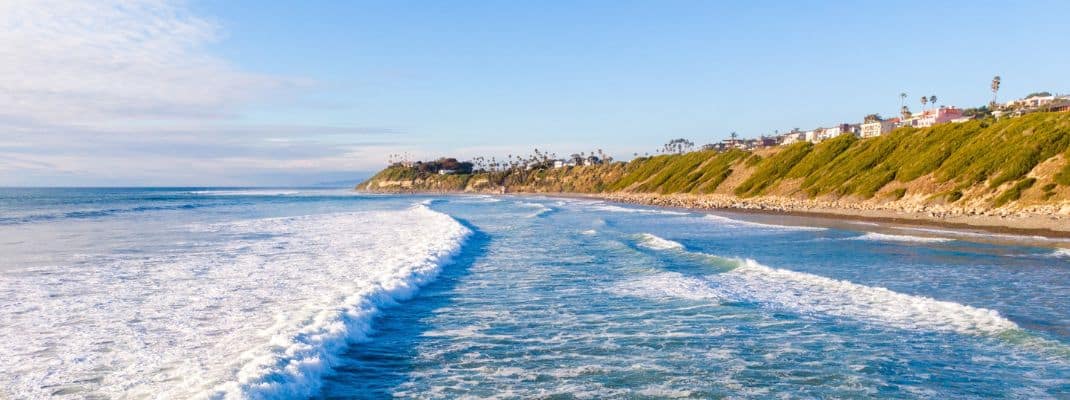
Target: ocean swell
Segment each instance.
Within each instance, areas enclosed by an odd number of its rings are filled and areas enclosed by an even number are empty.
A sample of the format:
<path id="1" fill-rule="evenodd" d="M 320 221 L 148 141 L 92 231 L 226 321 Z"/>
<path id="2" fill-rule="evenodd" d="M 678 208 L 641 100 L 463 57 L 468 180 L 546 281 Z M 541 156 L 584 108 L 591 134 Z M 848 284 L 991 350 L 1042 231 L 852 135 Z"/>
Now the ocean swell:
<path id="1" fill-rule="evenodd" d="M 940 243 L 953 241 L 954 239 L 949 238 L 931 237 L 926 237 L 907 235 L 884 234 L 880 233 L 871 232 L 860 236 L 848 238 L 850 240 L 875 241 L 902 242 L 925 243 Z"/>
<path id="2" fill-rule="evenodd" d="M 828 229 L 826 228 L 818 227 L 796 226 L 769 224 L 747 221 L 739 220 L 712 214 L 706 214 L 703 218 L 707 220 L 716 222 L 723 225 L 747 227 L 753 228 L 774 230 L 797 231 L 823 231 Z"/>
<path id="3" fill-rule="evenodd" d="M 5 217 L 0 217 L 0 225 L 14 225 L 72 219 L 88 219 L 97 218 L 129 213 L 137 213 L 159 211 L 190 210 L 205 207 L 205 204 L 197 203 L 186 203 L 180 204 L 153 206 L 146 206 L 146 205 L 123 208 L 109 208 L 78 210 L 50 213 L 31 214 L 19 216 Z"/>
<path id="4" fill-rule="evenodd" d="M 926 331 L 937 331 L 979 335 L 995 335 L 1019 328 L 1015 323 L 1003 317 L 996 311 L 922 296 L 899 293 L 885 288 L 868 286 L 806 273 L 769 267 L 749 259 L 726 258 L 702 253 L 688 252 L 688 254 L 705 256 L 718 264 L 735 266 L 726 272 L 705 276 L 706 286 L 698 288 L 692 278 L 674 275 L 660 275 L 653 282 L 663 286 L 677 282 L 681 288 L 664 288 L 654 291 L 660 293 L 679 293 L 682 287 L 689 292 L 702 291 L 685 297 L 757 303 L 762 306 L 783 309 L 804 315 L 821 315 L 847 318 L 871 324 Z M 684 250 L 683 244 L 645 233 L 640 243 L 659 243 L 658 249 Z"/>

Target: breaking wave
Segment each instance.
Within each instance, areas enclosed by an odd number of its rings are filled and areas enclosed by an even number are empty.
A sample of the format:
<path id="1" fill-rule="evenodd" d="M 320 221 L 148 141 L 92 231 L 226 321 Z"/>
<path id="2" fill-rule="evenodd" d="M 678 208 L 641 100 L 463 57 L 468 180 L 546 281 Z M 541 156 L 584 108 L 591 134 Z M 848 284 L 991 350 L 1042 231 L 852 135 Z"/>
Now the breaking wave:
<path id="1" fill-rule="evenodd" d="M 1070 258 L 1070 249 L 1060 248 L 1055 250 L 1048 255 L 1048 257 L 1057 258 Z"/>
<path id="2" fill-rule="evenodd" d="M 652 209 L 635 208 L 623 207 L 614 205 L 598 204 L 591 207 L 596 210 L 612 212 L 623 213 L 650 214 L 675 215 L 691 215 L 686 212 Z"/>
<path id="3" fill-rule="evenodd" d="M 455 255 L 471 232 L 452 218 L 418 204 L 407 210 L 347 213 L 250 220 L 221 224 L 218 231 L 239 238 L 208 248 L 155 255 L 106 255 L 84 265 L 38 268 L 0 276 L 0 295 L 11 306 L 0 308 L 0 337 L 21 339 L 0 341 L 0 361 L 13 379 L 6 389 L 29 397 L 46 397 L 59 391 L 85 397 L 242 398 L 280 398 L 307 397 L 316 393 L 339 353 L 350 343 L 364 341 L 379 310 L 414 296 L 418 288 L 435 278 L 443 265 Z"/>
<path id="4" fill-rule="evenodd" d="M 850 240 L 875 241 L 902 242 L 925 243 L 941 243 L 955 241 L 951 238 L 929 237 L 906 235 L 884 234 L 880 233 L 871 232 L 860 236 L 848 238 L 846 239 Z"/>
<path id="5" fill-rule="evenodd" d="M 533 213 L 528 215 L 528 218 L 537 218 L 556 211 L 556 209 L 552 208 L 540 203 L 526 202 L 517 202 L 518 205 L 529 208 L 534 208 L 535 210 Z"/>
<path id="6" fill-rule="evenodd" d="M 1061 238 L 1056 238 L 1037 235 L 1021 235 L 981 232 L 961 230 L 914 227 L 900 227 L 896 229 L 933 233 L 943 235 L 948 235 L 966 237 L 989 238 L 1002 238 L 1016 240 L 1058 241 L 1064 241 L 1067 239 Z"/>
<path id="7" fill-rule="evenodd" d="M 802 231 L 823 231 L 828 228 L 818 227 L 796 226 L 769 224 L 738 220 L 718 215 L 708 214 L 702 217 L 707 220 L 715 221 L 722 225 L 741 226 L 765 229 L 781 230 Z"/>
<path id="8" fill-rule="evenodd" d="M 684 246 L 678 242 L 662 238 L 652 234 L 644 233 L 639 235 L 640 239 L 638 246 L 656 250 L 670 250 L 674 249 L 683 250 Z"/>
<path id="9" fill-rule="evenodd" d="M 704 285 L 695 285 L 696 280 L 679 274 L 659 275 L 649 282 L 658 288 L 647 291 L 688 298 L 717 299 L 722 302 L 753 302 L 762 306 L 783 309 L 804 315 L 821 315 L 847 318 L 871 324 L 926 331 L 952 332 L 976 335 L 996 335 L 1019 328 L 1015 323 L 1003 317 L 996 311 L 927 297 L 896 292 L 885 288 L 868 286 L 806 273 L 769 267 L 749 259 L 734 259 L 699 253 L 688 253 L 706 256 L 722 265 L 730 265 L 729 271 L 703 277 Z M 642 240 L 672 242 L 646 233 Z M 672 250 L 682 248 L 679 243 L 673 242 Z M 687 296 L 679 296 L 680 291 L 687 292 Z"/>

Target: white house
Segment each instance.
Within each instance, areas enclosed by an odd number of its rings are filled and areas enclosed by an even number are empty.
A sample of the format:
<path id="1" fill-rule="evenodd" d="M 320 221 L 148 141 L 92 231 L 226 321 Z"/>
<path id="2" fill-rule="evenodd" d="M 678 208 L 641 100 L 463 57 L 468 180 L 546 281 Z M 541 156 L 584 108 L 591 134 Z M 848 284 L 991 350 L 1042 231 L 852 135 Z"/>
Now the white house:
<path id="1" fill-rule="evenodd" d="M 898 118 L 891 118 L 893 119 L 876 120 L 862 123 L 860 126 L 860 136 L 863 138 L 867 138 L 880 136 L 893 130 L 898 126 L 899 120 Z"/>
<path id="2" fill-rule="evenodd" d="M 1021 107 L 1026 108 L 1034 108 L 1043 106 L 1052 103 L 1056 98 L 1056 96 L 1050 95 L 1048 96 L 1036 96 L 1009 101 L 1003 105 L 1007 108 L 1017 108 Z"/>
<path id="3" fill-rule="evenodd" d="M 805 140 L 805 136 L 803 132 L 799 131 L 793 131 L 788 133 L 780 135 L 779 138 L 779 145 L 790 145 L 796 143 L 800 141 Z"/>
<path id="4" fill-rule="evenodd" d="M 949 122 L 963 117 L 963 110 L 953 107 L 948 107 L 942 106 L 937 109 L 926 110 L 921 113 L 912 115 L 911 117 L 902 121 L 901 126 L 911 126 L 919 128 L 930 127 L 939 124 Z"/>
<path id="5" fill-rule="evenodd" d="M 824 128 L 822 131 L 821 136 L 821 140 L 825 140 L 833 138 L 838 136 L 844 132 L 841 126 L 834 126 L 836 127 Z"/>

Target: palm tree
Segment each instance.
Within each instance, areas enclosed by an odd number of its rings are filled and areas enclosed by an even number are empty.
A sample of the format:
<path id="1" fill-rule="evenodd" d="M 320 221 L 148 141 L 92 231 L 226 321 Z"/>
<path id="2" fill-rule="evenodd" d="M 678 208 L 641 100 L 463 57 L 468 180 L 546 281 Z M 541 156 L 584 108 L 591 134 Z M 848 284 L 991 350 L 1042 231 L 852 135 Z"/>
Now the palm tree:
<path id="1" fill-rule="evenodd" d="M 901 108 L 901 113 L 902 117 L 904 120 L 910 117 L 912 113 L 910 111 L 908 107 L 909 106 L 903 105 Z"/>
<path id="2" fill-rule="evenodd" d="M 928 99 L 926 96 L 922 96 L 920 100 L 920 101 L 922 105 L 922 109 L 924 112 L 927 102 L 928 104 Z"/>
<path id="3" fill-rule="evenodd" d="M 991 91 L 993 92 L 992 107 L 989 108 L 994 109 L 997 103 L 997 97 L 998 91 L 1000 87 L 1001 82 L 1001 78 L 998 74 L 992 79 L 991 86 Z"/>
<path id="4" fill-rule="evenodd" d="M 905 105 L 905 102 L 908 96 L 909 95 L 905 92 L 901 92 L 899 95 L 900 100 L 900 104 L 901 108 Z"/>
<path id="5" fill-rule="evenodd" d="M 931 95 L 929 98 L 930 105 L 931 103 L 933 107 L 936 108 L 937 104 L 937 98 L 935 95 Z"/>

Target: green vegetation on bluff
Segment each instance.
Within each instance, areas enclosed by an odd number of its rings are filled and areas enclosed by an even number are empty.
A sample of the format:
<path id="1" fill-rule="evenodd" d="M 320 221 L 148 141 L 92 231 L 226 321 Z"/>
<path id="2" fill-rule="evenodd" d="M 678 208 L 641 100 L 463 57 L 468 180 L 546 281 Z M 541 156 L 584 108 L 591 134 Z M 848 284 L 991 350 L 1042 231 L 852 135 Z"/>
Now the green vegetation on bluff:
<path id="1" fill-rule="evenodd" d="M 731 193 L 741 197 L 768 195 L 895 200 L 911 195 L 921 195 L 929 201 L 952 202 L 981 199 L 996 207 L 1022 199 L 1030 191 L 1043 201 L 1065 199 L 1070 189 L 1070 113 L 1035 113 L 1016 118 L 978 120 L 919 129 L 901 128 L 880 137 L 865 139 L 844 135 L 816 144 L 803 143 L 752 152 L 733 150 L 723 152 L 701 151 L 638 158 L 629 162 L 562 168 L 522 168 L 458 175 L 434 175 L 399 166 L 384 170 L 362 187 L 373 190 L 389 190 L 388 181 L 418 181 L 410 187 L 416 190 L 496 190 L 504 186 L 508 191 L 596 193 L 600 192 L 677 193 Z"/>
<path id="2" fill-rule="evenodd" d="M 613 191 L 627 190 L 636 192 L 667 193 L 712 193 L 732 172 L 732 165 L 751 154 L 740 150 L 731 150 L 726 152 L 700 151 L 683 154 L 662 155 L 634 160 L 627 165 L 624 176 L 619 180 L 609 185 L 608 190 Z"/>
<path id="3" fill-rule="evenodd" d="M 923 129 L 903 128 L 877 138 L 861 139 L 846 135 L 814 145 L 803 143 L 793 145 L 763 160 L 753 174 L 734 190 L 739 197 L 761 195 L 784 179 L 801 179 L 800 188 L 810 197 L 828 194 L 869 198 L 891 182 L 908 183 L 931 173 L 935 183 L 955 183 L 959 190 L 982 183 L 991 191 L 1006 183 L 1020 181 L 1041 162 L 1067 151 L 1070 141 L 1070 115 L 1063 113 L 1037 113 L 1018 118 L 991 121 L 977 120 L 959 124 L 945 124 Z M 1055 181 L 1067 185 L 1059 178 L 1070 173 L 1062 171 Z"/>

